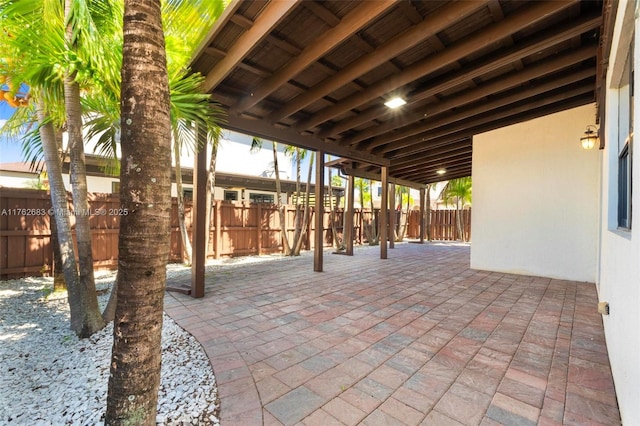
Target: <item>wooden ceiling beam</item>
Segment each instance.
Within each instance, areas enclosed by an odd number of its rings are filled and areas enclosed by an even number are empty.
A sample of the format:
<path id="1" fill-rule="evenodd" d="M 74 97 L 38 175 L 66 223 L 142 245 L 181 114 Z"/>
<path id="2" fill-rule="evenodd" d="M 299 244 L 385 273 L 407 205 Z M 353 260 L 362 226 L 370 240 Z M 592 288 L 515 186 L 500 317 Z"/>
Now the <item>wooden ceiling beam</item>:
<path id="1" fill-rule="evenodd" d="M 424 176 L 434 172 L 434 171 L 442 168 L 447 169 L 455 167 L 470 165 L 472 164 L 472 154 L 467 154 L 469 155 L 450 159 L 444 159 L 440 161 L 436 161 L 430 165 L 422 164 L 411 169 L 391 172 L 396 177 L 413 181 L 419 181 Z"/>
<path id="2" fill-rule="evenodd" d="M 581 86 L 574 89 L 533 101 L 527 102 L 517 107 L 509 108 L 499 112 L 492 113 L 495 119 L 485 117 L 469 123 L 460 130 L 452 133 L 448 130 L 430 134 L 423 141 L 396 151 L 390 150 L 385 157 L 391 159 L 392 164 L 400 164 L 413 158 L 419 153 L 429 150 L 433 143 L 441 144 L 448 142 L 454 142 L 464 138 L 539 117 L 583 105 L 593 101 L 593 87 Z"/>
<path id="3" fill-rule="evenodd" d="M 446 173 L 442 175 L 438 175 L 437 171 L 441 167 L 436 167 L 416 173 L 408 175 L 400 174 L 398 178 L 421 182 L 423 185 L 434 182 L 445 181 L 461 177 L 471 176 L 472 168 L 471 160 L 470 162 L 454 167 L 445 167 Z"/>
<path id="4" fill-rule="evenodd" d="M 451 75 L 449 74 L 433 83 L 428 88 L 409 94 L 408 106 L 439 93 L 446 91 L 493 71 L 545 49 L 596 28 L 600 25 L 601 19 L 600 15 L 591 15 L 556 28 L 525 43 L 514 47 L 496 57 L 492 57 L 473 64 L 468 64 L 461 70 Z M 318 137 L 325 138 L 336 135 L 365 123 L 391 114 L 388 108 L 384 106 L 375 106 L 349 119 L 343 120 L 318 132 Z"/>
<path id="5" fill-rule="evenodd" d="M 253 24 L 237 41 L 222 60 L 216 64 L 212 70 L 208 72 L 202 87 L 204 92 L 212 92 L 219 83 L 222 82 L 237 65 L 241 61 L 270 33 L 272 29 L 288 15 L 298 4 L 298 0 L 281 0 L 268 3 L 268 4 Z"/>
<path id="6" fill-rule="evenodd" d="M 449 180 L 466 177 L 470 177 L 472 172 L 471 167 L 470 168 L 454 173 L 447 173 L 447 178 L 444 180 Z M 427 185 L 443 181 L 442 176 L 435 174 L 435 176 L 431 176 L 427 177 L 423 180 L 423 185 Z"/>
<path id="7" fill-rule="evenodd" d="M 367 179 L 378 181 L 380 182 L 382 179 L 381 173 L 379 172 L 366 171 L 361 169 L 357 169 L 346 167 L 342 169 L 345 174 Z M 389 183 L 420 189 L 423 185 L 419 182 L 396 178 L 389 176 Z"/>
<path id="8" fill-rule="evenodd" d="M 383 134 L 397 128 L 403 127 L 415 122 L 432 117 L 503 91 L 517 87 L 548 74 L 552 74 L 582 61 L 595 57 L 597 45 L 584 47 L 560 56 L 536 63 L 520 71 L 516 71 L 496 78 L 471 90 L 463 91 L 440 102 L 430 104 L 416 112 L 405 115 L 398 119 L 359 133 L 357 137 L 349 138 L 349 140 L 340 141 L 341 144 L 352 144 L 375 133 L 381 135 L 366 143 L 367 148 L 371 149 L 388 143 L 393 140 L 401 139 L 406 136 L 400 135 L 396 136 Z"/>
<path id="9" fill-rule="evenodd" d="M 408 67 L 401 73 L 389 77 L 369 87 L 364 91 L 352 95 L 335 105 L 322 109 L 296 126 L 299 131 L 310 130 L 320 124 L 376 98 L 384 96 L 400 87 L 457 61 L 473 52 L 483 48 L 526 27 L 566 8 L 575 1 L 563 2 L 551 1 L 549 2 L 533 2 L 531 6 L 520 9 L 503 21 L 486 27 L 481 30 L 450 46 L 445 50 L 430 56 Z M 459 6 L 468 3 L 454 3 Z"/>
<path id="10" fill-rule="evenodd" d="M 379 47 L 374 51 L 360 58 L 344 68 L 337 74 L 316 85 L 305 94 L 293 99 L 284 106 L 271 114 L 268 118 L 271 123 L 276 122 L 296 112 L 320 98 L 327 95 L 361 76 L 394 57 L 418 44 L 425 39 L 446 28 L 453 23 L 457 22 L 482 7 L 487 1 L 475 1 L 473 2 L 457 2 L 439 9 L 427 17 L 419 24 L 411 28 Z M 370 7 L 371 2 L 364 2 Z"/>
<path id="11" fill-rule="evenodd" d="M 421 152 L 425 154 L 432 155 L 440 154 L 461 149 L 472 147 L 472 138 L 469 136 L 463 136 L 454 140 L 449 138 L 444 141 L 440 141 L 434 138 L 429 140 L 429 148 L 422 151 Z M 392 159 L 390 167 L 398 167 L 406 165 L 414 165 L 419 163 L 424 160 L 420 157 L 396 159 Z"/>
<path id="12" fill-rule="evenodd" d="M 560 87 L 566 86 L 593 76 L 596 71 L 592 68 L 585 68 L 557 78 L 520 89 L 511 91 L 506 94 L 484 102 L 477 102 L 468 108 L 451 114 L 443 114 L 440 118 L 436 118 L 410 126 L 408 126 L 398 131 L 390 133 L 387 137 L 387 141 L 384 145 L 378 144 L 384 148 L 374 152 L 385 153 L 390 151 L 389 142 L 400 141 L 394 144 L 395 149 L 405 146 L 410 142 L 409 138 L 440 127 L 450 126 L 454 123 L 469 119 L 474 116 L 512 104 L 517 103 L 525 99 L 555 90 Z M 463 126 L 467 123 L 459 123 Z M 491 116 L 486 119 L 491 120 Z"/>
<path id="13" fill-rule="evenodd" d="M 414 169 L 417 167 L 428 166 L 443 160 L 466 158 L 472 154 L 472 146 L 471 142 L 466 142 L 464 147 L 451 148 L 436 152 L 428 151 L 424 152 L 419 161 L 414 161 L 410 163 L 399 165 L 394 165 L 390 166 L 390 170 L 397 172 Z M 430 159 L 425 161 L 425 157 Z"/>
<path id="14" fill-rule="evenodd" d="M 382 166 L 388 166 L 391 161 L 379 156 L 341 146 L 337 144 L 323 141 L 311 135 L 302 135 L 290 128 L 284 127 L 277 128 L 267 123 L 263 120 L 249 118 L 242 116 L 228 115 L 226 122 L 222 127 L 232 130 L 258 137 L 308 149 L 323 151 L 328 154 L 354 159 Z"/>
<path id="15" fill-rule="evenodd" d="M 435 138 L 429 141 L 429 148 L 420 151 L 420 155 L 412 157 L 405 157 L 394 159 L 393 158 L 390 167 L 399 170 L 405 167 L 412 167 L 420 164 L 424 162 L 424 156 L 436 156 L 468 150 L 472 150 L 472 136 L 463 135 L 460 137 L 451 137 Z"/>
<path id="16" fill-rule="evenodd" d="M 325 55 L 359 30 L 395 5 L 397 0 L 380 0 L 373 2 L 364 2 L 357 8 L 347 14 L 338 25 L 325 32 L 312 43 L 305 47 L 300 54 L 293 58 L 259 85 L 251 94 L 246 96 L 230 109 L 231 115 L 248 110 L 288 81 L 293 78 L 320 58 Z"/>

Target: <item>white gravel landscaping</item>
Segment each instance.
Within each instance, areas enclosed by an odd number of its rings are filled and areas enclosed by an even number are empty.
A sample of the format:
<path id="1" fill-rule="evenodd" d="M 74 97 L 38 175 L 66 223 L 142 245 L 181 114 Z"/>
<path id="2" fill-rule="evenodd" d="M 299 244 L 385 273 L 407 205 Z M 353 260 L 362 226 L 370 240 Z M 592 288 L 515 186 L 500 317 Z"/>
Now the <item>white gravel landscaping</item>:
<path id="1" fill-rule="evenodd" d="M 0 425 L 103 425 L 105 411 L 113 328 L 111 324 L 88 339 L 78 339 L 69 327 L 69 312 L 66 294 L 49 294 L 53 284 L 52 278 L 27 278 L 18 280 L 0 281 Z M 204 351 L 195 338 L 174 323 L 172 319 L 165 315 L 162 338 L 162 366 L 157 421 L 158 425 L 176 425 L 180 424 L 219 425 L 218 415 L 219 405 L 214 375 Z M 115 276 L 114 272 L 96 272 L 96 279 L 101 307 L 106 304 Z M 170 265 L 168 274 L 189 273 L 181 265 Z"/>
<path id="2" fill-rule="evenodd" d="M 52 295 L 53 279 L 45 277 L 0 281 L 0 426 L 12 425 L 44 426 L 49 425 L 102 425 L 104 420 L 113 330 L 112 324 L 87 339 L 78 339 L 69 327 L 69 311 L 66 292 Z M 157 425 L 219 425 L 219 413 L 220 407 L 214 375 L 206 354 L 198 341 L 165 314 L 163 323 L 161 381 L 158 404 Z M 245 264 L 269 261 L 285 261 L 291 258 L 276 254 L 269 256 L 251 256 L 208 261 L 207 271 L 238 267 Z M 101 310 L 106 305 L 116 272 L 100 271 L 95 274 Z M 177 264 L 167 266 L 167 278 L 190 274 L 190 268 Z M 303 252 L 301 257 L 312 257 L 314 252 Z M 377 247 L 363 246 L 357 250 L 377 249 Z"/>

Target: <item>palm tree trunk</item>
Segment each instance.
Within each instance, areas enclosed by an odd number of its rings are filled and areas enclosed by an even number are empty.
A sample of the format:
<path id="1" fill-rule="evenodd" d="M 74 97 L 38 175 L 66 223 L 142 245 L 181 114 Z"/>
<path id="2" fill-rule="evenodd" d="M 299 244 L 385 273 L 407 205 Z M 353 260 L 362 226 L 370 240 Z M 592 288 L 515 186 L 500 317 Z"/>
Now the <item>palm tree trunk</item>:
<path id="1" fill-rule="evenodd" d="M 75 72 L 71 74 L 65 72 L 64 81 L 64 92 L 70 161 L 70 178 L 75 216 L 75 226 L 78 256 L 80 287 L 80 301 L 83 312 L 83 335 L 88 336 L 103 328 L 105 324 L 102 317 L 98 304 L 94 277 L 92 247 L 92 238 L 90 224 L 90 214 L 87 190 L 86 170 L 82 129 L 82 117 L 79 85 L 75 80 Z M 73 30 L 70 24 L 66 30 L 67 41 L 72 45 Z M 72 0 L 65 0 L 65 16 L 69 16 L 72 5 Z"/>
<path id="2" fill-rule="evenodd" d="M 369 180 L 370 202 L 371 215 L 370 230 L 370 234 L 371 238 L 368 243 L 371 245 L 375 245 L 379 244 L 379 239 L 378 235 L 379 235 L 377 227 L 377 221 L 375 215 L 373 200 L 373 187 L 372 182 L 373 181 Z M 379 210 L 382 211 L 382 209 Z"/>
<path id="3" fill-rule="evenodd" d="M 55 214 L 50 216 L 51 243 L 53 255 L 53 268 L 54 286 L 53 284 L 54 291 L 61 291 L 67 289 L 63 271 L 63 266 L 59 243 L 57 235 L 57 227 L 56 223 Z"/>
<path id="4" fill-rule="evenodd" d="M 335 217 L 335 213 L 337 213 L 337 202 L 334 209 L 333 199 L 332 176 L 331 170 L 329 167 L 328 177 L 328 181 L 329 199 L 330 207 L 329 205 L 331 227 L 332 231 L 332 235 L 333 243 L 337 250 L 341 251 L 345 249 L 344 241 L 342 241 L 338 238 Z M 328 156 L 328 160 L 330 160 L 332 156 Z"/>
<path id="5" fill-rule="evenodd" d="M 212 144 L 212 150 L 207 181 L 208 181 L 206 196 L 207 213 L 205 220 L 206 224 L 205 228 L 207 231 L 205 238 L 205 260 L 208 254 L 211 232 L 211 218 L 213 213 L 214 205 L 215 184 L 216 176 L 216 163 L 217 157 L 218 141 L 214 140 Z"/>
<path id="6" fill-rule="evenodd" d="M 120 221 L 117 301 L 105 423 L 109 425 L 155 425 L 161 362 L 161 335 L 163 320 L 163 304 L 166 279 L 166 269 L 170 246 L 171 178 L 171 134 L 169 90 L 161 15 L 160 1 L 136 0 L 124 0 L 124 29 L 121 98 L 122 155 L 120 196 L 124 215 Z"/>
<path id="7" fill-rule="evenodd" d="M 298 239 L 295 243 L 294 249 L 292 252 L 292 256 L 296 256 L 300 255 L 304 238 L 303 238 L 308 231 L 310 218 L 310 195 L 311 179 L 313 168 L 314 161 L 315 157 L 315 152 L 311 152 L 310 156 L 306 189 L 305 199 L 304 212 L 302 227 L 303 233 L 302 231 Z"/>
<path id="8" fill-rule="evenodd" d="M 431 189 L 431 185 L 426 185 L 426 206 L 425 210 L 426 214 L 425 222 L 426 232 L 427 241 L 432 241 L 431 228 L 431 195 L 430 193 Z"/>
<path id="9" fill-rule="evenodd" d="M 410 192 L 411 191 L 407 190 L 407 198 L 406 215 L 407 216 L 403 215 L 402 208 L 400 213 L 401 219 L 402 224 L 401 227 L 401 231 L 399 237 L 397 241 L 402 242 L 406 236 L 406 232 L 408 228 L 409 219 L 410 211 Z M 404 222 L 402 222 L 402 221 L 403 216 L 404 218 Z M 399 201 L 402 203 L 402 200 Z"/>
<path id="10" fill-rule="evenodd" d="M 461 219 L 462 209 L 460 206 L 460 197 L 456 197 L 456 222 L 459 240 L 465 241 L 464 235 L 462 227 L 462 221 Z"/>
<path id="11" fill-rule="evenodd" d="M 78 273 L 75 252 L 71 230 L 66 192 L 62 178 L 62 172 L 59 160 L 55 137 L 55 132 L 52 124 L 49 120 L 42 98 L 37 101 L 37 112 L 40 125 L 39 129 L 49 181 L 51 201 L 57 227 L 57 234 L 65 280 L 67 286 L 70 311 L 70 318 L 71 328 L 77 335 L 83 337 L 91 334 L 85 329 L 84 312 L 82 302 L 81 285 Z"/>
<path id="12" fill-rule="evenodd" d="M 299 203 L 301 191 L 300 187 L 301 173 L 301 150 L 297 147 L 295 148 L 296 162 L 296 182 L 295 211 L 294 228 L 295 226 L 294 235 L 291 244 L 295 252 L 295 247 L 297 247 L 297 243 L 301 236 L 302 235 L 303 209 L 300 208 L 300 203 Z"/>
<path id="13" fill-rule="evenodd" d="M 181 172 L 180 155 L 180 139 L 177 131 L 174 127 L 173 136 L 173 142 L 176 179 L 178 211 L 178 220 L 181 237 L 184 258 L 183 260 L 187 265 L 191 265 L 192 259 L 192 248 L 185 222 L 185 210 L 183 189 Z"/>
<path id="14" fill-rule="evenodd" d="M 57 227 L 55 215 L 51 215 L 50 218 L 51 238 L 51 242 L 53 254 L 54 275 L 54 291 L 59 291 L 66 290 L 67 288 L 65 280 L 62 260 L 57 233 Z M 59 160 L 62 164 L 64 158 L 62 150 L 63 136 L 61 131 L 55 131 L 54 136 Z"/>
<path id="15" fill-rule="evenodd" d="M 284 254 L 288 256 L 291 255 L 291 249 L 288 238 L 287 234 L 286 217 L 283 205 L 281 199 L 281 186 L 279 172 L 279 168 L 277 154 L 277 143 L 274 141 L 272 141 L 272 145 L 274 162 L 274 168 L 276 184 L 277 210 L 278 209 L 280 219 L 282 240 L 283 244 Z"/>

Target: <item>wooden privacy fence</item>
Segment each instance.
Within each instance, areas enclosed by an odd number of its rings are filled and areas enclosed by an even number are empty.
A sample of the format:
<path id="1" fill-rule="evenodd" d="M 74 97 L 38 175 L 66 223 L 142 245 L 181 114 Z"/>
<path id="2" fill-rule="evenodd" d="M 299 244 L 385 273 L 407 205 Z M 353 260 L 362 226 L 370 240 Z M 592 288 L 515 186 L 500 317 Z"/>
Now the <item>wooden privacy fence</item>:
<path id="1" fill-rule="evenodd" d="M 45 191 L 13 188 L 2 188 L 0 195 L 0 279 L 13 278 L 51 273 L 53 266 L 50 219 L 52 213 L 49 193 Z M 268 254 L 282 252 L 280 218 L 275 205 L 256 203 L 215 201 L 211 222 L 211 228 L 207 257 L 212 258 L 234 256 Z M 119 197 L 114 194 L 89 194 L 89 205 L 90 225 L 92 229 L 92 252 L 96 269 L 117 267 L 119 222 L 121 215 Z M 445 211 L 432 211 L 432 239 L 456 239 L 455 212 Z M 366 228 L 379 223 L 379 210 L 374 211 L 355 209 L 354 214 L 354 242 L 359 245 L 367 242 Z M 325 210 L 323 224 L 323 247 L 333 246 L 333 227 L 338 238 L 342 240 L 344 212 L 340 209 L 332 212 Z M 181 262 L 182 244 L 178 224 L 177 203 L 174 198 L 171 215 L 171 242 L 170 261 Z M 285 206 L 285 228 L 290 242 L 295 232 L 295 206 Z M 406 237 L 418 238 L 418 227 L 419 211 L 410 211 Z M 314 223 L 312 212 L 303 246 L 307 251 L 314 247 Z M 186 225 L 189 230 L 191 226 L 191 205 L 186 203 Z M 76 223 L 70 196 L 68 202 L 72 227 Z M 465 223 L 465 234 L 470 235 L 470 215 L 463 216 Z M 396 212 L 396 226 L 400 226 L 402 214 L 405 220 L 408 213 Z"/>
<path id="2" fill-rule="evenodd" d="M 458 213 L 456 210 L 429 210 L 426 214 L 430 214 L 430 235 L 432 240 L 439 240 L 450 241 L 461 240 L 456 223 L 456 217 Z M 419 224 L 420 212 L 412 209 L 409 213 L 409 223 L 406 236 L 409 238 L 419 238 Z M 465 241 L 470 241 L 471 237 L 471 209 L 464 209 L 461 216 L 462 226 Z M 427 239 L 426 227 L 424 238 Z"/>

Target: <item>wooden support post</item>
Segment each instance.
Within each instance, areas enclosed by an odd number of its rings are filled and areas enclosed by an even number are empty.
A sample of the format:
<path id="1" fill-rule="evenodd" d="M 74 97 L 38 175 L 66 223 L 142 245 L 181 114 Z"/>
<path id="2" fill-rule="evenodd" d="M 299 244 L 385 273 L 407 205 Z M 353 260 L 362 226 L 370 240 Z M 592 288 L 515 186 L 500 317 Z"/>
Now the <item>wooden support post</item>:
<path id="1" fill-rule="evenodd" d="M 419 239 L 421 244 L 424 243 L 425 213 L 425 189 L 424 187 L 420 189 L 420 199 L 419 222 Z"/>
<path id="2" fill-rule="evenodd" d="M 314 272 L 323 272 L 323 241 L 324 243 L 323 232 L 324 206 L 324 151 L 316 151 L 316 158 L 315 195 L 315 212 L 314 257 Z"/>
<path id="3" fill-rule="evenodd" d="M 193 187 L 193 210 L 192 233 L 192 253 L 191 284 L 190 295 L 195 298 L 200 298 L 204 296 L 205 266 L 207 250 L 206 246 L 206 233 L 209 231 L 206 223 L 206 213 L 207 207 L 206 203 L 207 183 L 207 144 L 205 143 L 200 151 L 196 154 L 195 163 L 195 169 Z M 206 130 L 198 128 L 198 137 L 201 141 L 203 137 L 206 140 Z"/>
<path id="4" fill-rule="evenodd" d="M 382 166 L 382 180 L 380 218 L 380 236 L 379 240 L 380 246 L 380 259 L 387 259 L 388 222 L 388 188 L 389 170 L 387 166 Z"/>
<path id="5" fill-rule="evenodd" d="M 354 237 L 353 233 L 354 229 L 354 186 L 355 180 L 353 175 L 349 175 L 347 181 L 347 187 L 348 185 L 346 196 L 347 196 L 346 205 L 346 214 L 343 232 L 343 237 L 346 244 L 346 254 L 352 256 L 353 254 L 353 243 Z"/>
<path id="6" fill-rule="evenodd" d="M 393 249 L 395 246 L 396 211 L 395 204 L 395 184 L 391 183 L 389 186 L 389 232 L 389 248 Z"/>

